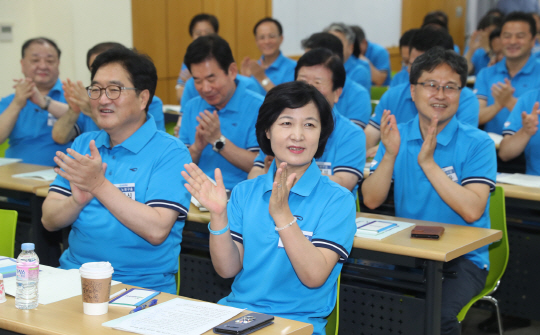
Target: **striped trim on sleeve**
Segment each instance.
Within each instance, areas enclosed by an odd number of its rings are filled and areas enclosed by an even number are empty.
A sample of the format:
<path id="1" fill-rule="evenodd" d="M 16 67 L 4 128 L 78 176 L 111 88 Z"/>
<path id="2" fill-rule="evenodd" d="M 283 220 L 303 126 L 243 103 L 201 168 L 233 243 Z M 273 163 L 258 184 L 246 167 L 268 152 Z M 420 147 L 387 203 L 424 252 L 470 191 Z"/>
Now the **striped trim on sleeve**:
<path id="1" fill-rule="evenodd" d="M 475 96 L 479 99 L 486 100 L 488 100 L 488 96 L 483 95 L 479 94 L 478 94 Z"/>
<path id="2" fill-rule="evenodd" d="M 245 150 L 247 150 L 251 152 L 258 152 L 260 151 L 260 147 L 249 147 Z"/>
<path id="3" fill-rule="evenodd" d="M 157 200 L 151 200 L 146 202 L 146 206 L 147 205 L 151 207 L 161 207 L 171 209 L 175 211 L 179 212 L 178 219 L 179 220 L 185 220 L 187 217 L 188 211 L 185 207 L 178 203 L 165 200 L 155 199 Z"/>
<path id="4" fill-rule="evenodd" d="M 49 192 L 56 192 L 63 195 L 67 197 L 70 197 L 72 194 L 71 190 L 66 188 L 61 187 L 56 185 L 51 185 L 49 188 Z"/>
<path id="5" fill-rule="evenodd" d="M 256 161 L 255 161 L 253 165 L 255 167 L 257 167 L 264 168 L 264 162 Z"/>
<path id="6" fill-rule="evenodd" d="M 337 253 L 340 257 L 338 262 L 341 263 L 345 263 L 348 258 L 349 254 L 346 249 L 342 246 L 334 242 L 328 240 L 322 239 L 314 239 L 313 238 L 312 243 L 315 247 L 326 248 L 331 250 Z"/>
<path id="7" fill-rule="evenodd" d="M 359 179 L 360 182 L 363 178 L 363 172 L 351 167 L 345 166 L 336 166 L 333 170 L 334 175 L 337 172 L 347 172 L 356 175 Z"/>
<path id="8" fill-rule="evenodd" d="M 236 232 L 231 230 L 231 236 L 233 240 L 242 244 L 243 244 L 243 238 L 242 234 L 240 234 Z"/>
<path id="9" fill-rule="evenodd" d="M 351 119 L 352 122 L 359 126 L 363 129 L 366 127 L 366 123 L 363 122 L 359 120 Z"/>
<path id="10" fill-rule="evenodd" d="M 463 186 L 473 183 L 480 183 L 487 184 L 489 187 L 490 185 L 490 192 L 492 192 L 496 189 L 495 188 L 496 183 L 493 181 L 487 178 L 483 177 L 470 177 L 463 179 L 461 183 L 462 185 Z"/>
<path id="11" fill-rule="evenodd" d="M 375 122 L 376 121 L 370 120 L 369 122 L 369 126 L 370 125 L 377 129 L 378 130 L 380 130 L 380 125 Z"/>
<path id="12" fill-rule="evenodd" d="M 502 135 L 504 136 L 509 135 L 513 135 L 517 132 L 516 131 L 510 130 L 506 129 L 508 130 L 503 130 Z"/>

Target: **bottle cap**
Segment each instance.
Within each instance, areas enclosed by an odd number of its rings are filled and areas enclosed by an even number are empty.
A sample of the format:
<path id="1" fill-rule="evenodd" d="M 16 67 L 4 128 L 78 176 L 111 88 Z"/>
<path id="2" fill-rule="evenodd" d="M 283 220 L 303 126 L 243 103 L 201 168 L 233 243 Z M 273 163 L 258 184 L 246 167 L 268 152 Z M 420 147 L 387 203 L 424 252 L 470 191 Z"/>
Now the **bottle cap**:
<path id="1" fill-rule="evenodd" d="M 23 243 L 21 246 L 21 250 L 25 250 L 23 251 L 30 250 L 35 250 L 35 246 L 34 243 Z"/>

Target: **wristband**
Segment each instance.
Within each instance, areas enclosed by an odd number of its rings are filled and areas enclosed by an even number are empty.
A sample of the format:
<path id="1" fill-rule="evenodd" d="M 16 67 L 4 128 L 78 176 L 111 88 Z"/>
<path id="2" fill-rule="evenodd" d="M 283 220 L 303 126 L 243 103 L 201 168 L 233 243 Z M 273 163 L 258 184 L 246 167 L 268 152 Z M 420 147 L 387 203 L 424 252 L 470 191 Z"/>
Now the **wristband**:
<path id="1" fill-rule="evenodd" d="M 208 224 L 208 229 L 211 234 L 214 235 L 220 235 L 226 232 L 229 228 L 229 223 L 222 229 L 218 231 L 215 231 L 210 228 L 210 225 L 211 223 Z"/>
<path id="2" fill-rule="evenodd" d="M 293 220 L 294 221 L 292 221 L 288 224 L 283 227 L 280 228 L 276 227 L 275 228 L 276 231 L 279 232 L 291 226 L 296 222 L 297 222 L 297 218 L 295 216 Z"/>
<path id="3" fill-rule="evenodd" d="M 40 108 L 44 109 L 42 110 L 48 111 L 48 109 L 52 99 L 48 96 L 45 96 L 45 106 Z"/>

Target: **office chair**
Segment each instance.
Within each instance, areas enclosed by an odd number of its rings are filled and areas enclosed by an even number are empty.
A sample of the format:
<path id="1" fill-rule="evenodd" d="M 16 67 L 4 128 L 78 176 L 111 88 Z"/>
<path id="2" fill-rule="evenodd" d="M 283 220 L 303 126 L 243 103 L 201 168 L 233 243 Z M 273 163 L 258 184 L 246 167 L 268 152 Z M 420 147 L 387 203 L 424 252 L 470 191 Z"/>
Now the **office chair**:
<path id="1" fill-rule="evenodd" d="M 9 257 L 14 258 L 15 240 L 16 229 L 18 213 L 14 210 L 0 210 L 0 256 L 5 256 Z"/>
<path id="2" fill-rule="evenodd" d="M 339 325 L 339 309 L 340 283 L 341 273 L 340 273 L 337 280 L 337 293 L 336 304 L 331 314 L 326 318 L 327 320 L 326 331 L 326 335 L 338 335 Z"/>
<path id="3" fill-rule="evenodd" d="M 372 113 L 376 112 L 375 111 L 375 109 L 384 93 L 389 89 L 389 86 L 372 86 L 371 89 L 371 95 Z"/>

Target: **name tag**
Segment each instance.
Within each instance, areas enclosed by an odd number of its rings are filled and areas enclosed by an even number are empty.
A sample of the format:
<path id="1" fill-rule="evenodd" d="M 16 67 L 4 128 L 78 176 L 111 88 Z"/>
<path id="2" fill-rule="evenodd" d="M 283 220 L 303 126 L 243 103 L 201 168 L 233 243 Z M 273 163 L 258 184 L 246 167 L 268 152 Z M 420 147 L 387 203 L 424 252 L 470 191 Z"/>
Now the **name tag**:
<path id="1" fill-rule="evenodd" d="M 454 182 L 458 183 L 458 179 L 453 166 L 443 167 L 442 169 L 450 179 Z"/>
<path id="2" fill-rule="evenodd" d="M 312 239 L 313 232 L 306 231 L 302 231 L 302 232 L 307 239 L 308 239 L 311 243 Z M 278 248 L 284 248 L 284 246 L 280 237 L 278 243 Z"/>
<path id="3" fill-rule="evenodd" d="M 121 184 L 114 184 L 114 186 L 118 188 L 122 193 L 133 200 L 135 200 L 135 183 L 125 183 Z"/>
<path id="4" fill-rule="evenodd" d="M 57 120 L 57 118 L 56 118 L 50 113 L 48 113 L 47 126 L 53 127 L 56 122 Z"/>
<path id="5" fill-rule="evenodd" d="M 332 175 L 332 173 L 331 162 L 316 162 L 318 167 L 323 175 Z"/>

